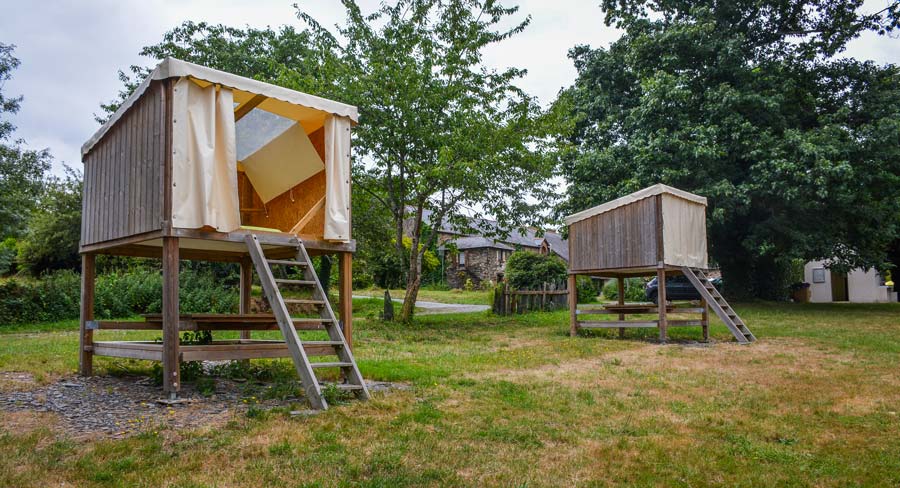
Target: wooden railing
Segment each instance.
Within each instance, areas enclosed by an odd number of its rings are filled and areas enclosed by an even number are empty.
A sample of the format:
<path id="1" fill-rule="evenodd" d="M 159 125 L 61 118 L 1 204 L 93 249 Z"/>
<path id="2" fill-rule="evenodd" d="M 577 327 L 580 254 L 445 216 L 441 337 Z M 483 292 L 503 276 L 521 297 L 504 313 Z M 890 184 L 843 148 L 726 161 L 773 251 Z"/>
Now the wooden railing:
<path id="1" fill-rule="evenodd" d="M 494 313 L 498 315 L 504 315 L 519 314 L 534 311 L 546 311 L 567 309 L 568 305 L 567 299 L 568 291 L 551 284 L 545 284 L 538 290 L 518 290 L 510 289 L 507 283 L 500 283 L 494 290 L 493 304 L 492 308 Z"/>

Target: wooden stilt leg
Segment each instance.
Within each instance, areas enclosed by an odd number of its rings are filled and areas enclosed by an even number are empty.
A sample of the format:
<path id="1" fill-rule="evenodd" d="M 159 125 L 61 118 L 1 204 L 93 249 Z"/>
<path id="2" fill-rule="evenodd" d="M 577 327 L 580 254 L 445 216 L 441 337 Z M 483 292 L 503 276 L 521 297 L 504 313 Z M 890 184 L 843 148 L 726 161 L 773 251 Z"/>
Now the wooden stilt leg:
<path id="1" fill-rule="evenodd" d="M 701 322 L 702 328 L 703 342 L 709 342 L 709 323 L 708 304 L 706 300 L 702 298 L 701 303 L 702 310 Z"/>
<path id="2" fill-rule="evenodd" d="M 667 336 L 666 297 L 666 270 L 660 266 L 657 273 L 658 283 L 658 310 L 659 322 L 658 322 L 660 342 L 665 343 L 667 340 Z"/>
<path id="3" fill-rule="evenodd" d="M 623 277 L 617 277 L 617 287 L 618 305 L 624 305 L 625 301 L 624 292 L 625 294 L 625 282 Z M 619 338 L 625 338 L 625 328 L 620 326 L 619 331 Z M 625 314 L 618 314 L 618 321 L 625 321 Z"/>
<path id="4" fill-rule="evenodd" d="M 93 320 L 94 316 L 95 288 L 95 255 L 91 254 L 84 254 L 82 258 L 81 289 L 80 325 L 79 358 L 79 374 L 83 376 L 88 376 L 92 375 L 92 366 L 93 354 L 90 350 L 93 346 L 92 330 L 87 329 L 87 321 Z"/>
<path id="5" fill-rule="evenodd" d="M 342 325 L 342 331 L 346 340 L 348 347 L 352 348 L 352 253 L 339 253 L 339 300 L 340 304 L 339 313 L 339 319 Z"/>
<path id="6" fill-rule="evenodd" d="M 577 276 L 571 273 L 568 277 L 568 300 L 570 324 L 570 336 L 573 337 L 577 336 L 578 329 L 577 318 Z"/>
<path id="7" fill-rule="evenodd" d="M 250 314 L 251 295 L 252 285 L 252 261 L 248 256 L 241 260 L 240 265 L 239 314 Z M 251 339 L 251 331 L 245 330 L 240 332 L 240 339 Z"/>
<path id="8" fill-rule="evenodd" d="M 170 398 L 175 399 L 180 388 L 179 319 L 179 258 L 178 237 L 164 237 L 162 255 L 163 280 L 162 301 L 163 353 L 163 390 Z"/>

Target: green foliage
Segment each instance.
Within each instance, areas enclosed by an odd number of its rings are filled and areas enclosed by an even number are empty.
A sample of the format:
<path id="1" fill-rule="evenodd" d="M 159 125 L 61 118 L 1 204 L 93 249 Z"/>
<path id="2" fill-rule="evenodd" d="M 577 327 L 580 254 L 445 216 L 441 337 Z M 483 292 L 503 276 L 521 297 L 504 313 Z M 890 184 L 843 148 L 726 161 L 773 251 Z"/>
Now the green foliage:
<path id="1" fill-rule="evenodd" d="M 515 251 L 508 257 L 505 268 L 505 276 L 511 287 L 519 290 L 540 289 L 543 284 L 560 284 L 565 282 L 567 274 L 567 268 L 565 262 L 555 254 L 545 255 L 529 251 Z"/>
<path id="2" fill-rule="evenodd" d="M 42 178 L 49 169 L 51 157 L 46 150 L 38 151 L 24 149 L 24 141 L 15 139 L 11 140 L 15 127 L 7 117 L 19 111 L 22 97 L 10 97 L 2 91 L 5 82 L 12 78 L 12 72 L 19 67 L 19 60 L 13 56 L 14 46 L 0 43 L 0 239 L 20 234 L 39 194 L 43 186 Z"/>
<path id="3" fill-rule="evenodd" d="M 80 298 L 80 276 L 68 269 L 44 275 L 40 280 L 13 278 L 0 281 L 0 324 L 12 324 L 55 321 L 78 318 Z M 96 283 L 95 306 L 95 316 L 100 319 L 123 318 L 146 313 L 160 313 L 161 307 L 162 276 L 157 270 L 142 269 L 128 272 L 99 276 Z M 211 274 L 187 270 L 180 273 L 180 307 L 182 312 L 233 313 L 237 311 L 237 290 L 232 286 L 224 285 Z"/>
<path id="4" fill-rule="evenodd" d="M 68 168 L 66 178 L 52 178 L 47 181 L 36 208 L 29 219 L 27 229 L 18 244 L 18 266 L 36 276 L 45 272 L 60 269 L 76 269 L 80 268 L 79 243 L 81 229 L 82 191 L 82 182 L 81 175 Z"/>
<path id="5" fill-rule="evenodd" d="M 17 241 L 14 237 L 9 237 L 0 242 L 0 276 L 11 274 L 15 271 L 15 263 L 17 252 Z"/>
<path id="6" fill-rule="evenodd" d="M 577 128 L 571 142 L 579 149 L 568 154 L 564 166 L 569 198 L 560 213 L 572 213 L 661 181 L 709 197 L 708 222 L 711 255 L 721 266 L 731 295 L 779 298 L 786 293 L 791 260 L 834 258 L 838 267 L 885 267 L 887 247 L 900 236 L 900 213 L 895 200 L 900 181 L 900 77 L 897 67 L 835 56 L 852 39 L 867 31 L 890 32 L 897 28 L 899 3 L 871 15 L 855 0 L 739 3 L 704 0 L 605 0 L 606 22 L 623 30 L 625 34 L 608 48 L 575 47 L 569 52 L 579 73 L 575 84 L 561 95 L 559 103 L 570 106 Z"/>
<path id="7" fill-rule="evenodd" d="M 644 288 L 645 284 L 645 280 L 641 278 L 625 278 L 625 292 L 624 294 L 626 302 L 642 302 L 647 301 Z M 605 300 L 618 300 L 618 295 L 617 280 L 611 279 L 604 284 L 602 291 L 602 295 Z"/>
<path id="8" fill-rule="evenodd" d="M 586 276 L 578 276 L 576 281 L 577 289 L 577 299 L 578 303 L 588 303 L 596 301 L 600 291 L 594 280 Z"/>

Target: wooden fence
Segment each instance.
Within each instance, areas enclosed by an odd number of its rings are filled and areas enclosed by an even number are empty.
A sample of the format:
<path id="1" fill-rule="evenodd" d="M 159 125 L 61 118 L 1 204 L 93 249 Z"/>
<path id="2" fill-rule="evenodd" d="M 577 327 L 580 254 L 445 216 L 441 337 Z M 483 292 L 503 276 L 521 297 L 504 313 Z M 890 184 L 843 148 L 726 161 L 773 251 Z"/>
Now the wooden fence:
<path id="1" fill-rule="evenodd" d="M 513 290 L 505 283 L 501 283 L 494 289 L 493 312 L 498 315 L 520 314 L 532 311 L 548 311 L 564 309 L 568 309 L 568 291 L 552 284 L 544 284 L 540 290 Z"/>

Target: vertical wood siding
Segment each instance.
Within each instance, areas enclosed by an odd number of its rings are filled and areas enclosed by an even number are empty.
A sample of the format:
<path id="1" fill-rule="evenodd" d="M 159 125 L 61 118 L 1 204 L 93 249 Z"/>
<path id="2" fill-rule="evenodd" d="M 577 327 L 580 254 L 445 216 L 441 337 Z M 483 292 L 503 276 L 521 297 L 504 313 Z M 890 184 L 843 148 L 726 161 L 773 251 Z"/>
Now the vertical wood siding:
<path id="1" fill-rule="evenodd" d="M 633 267 L 649 267 L 656 266 L 658 262 L 657 229 L 658 223 L 657 208 L 657 199 L 650 197 L 574 223 L 569 226 L 570 264 L 570 271 L 581 271 Z"/>
<path id="2" fill-rule="evenodd" d="M 161 192 L 164 160 L 165 135 L 167 131 L 164 85 L 155 81 L 146 92 L 84 157 L 84 184 L 81 245 L 87 245 L 130 236 L 160 229 L 163 217 Z"/>

